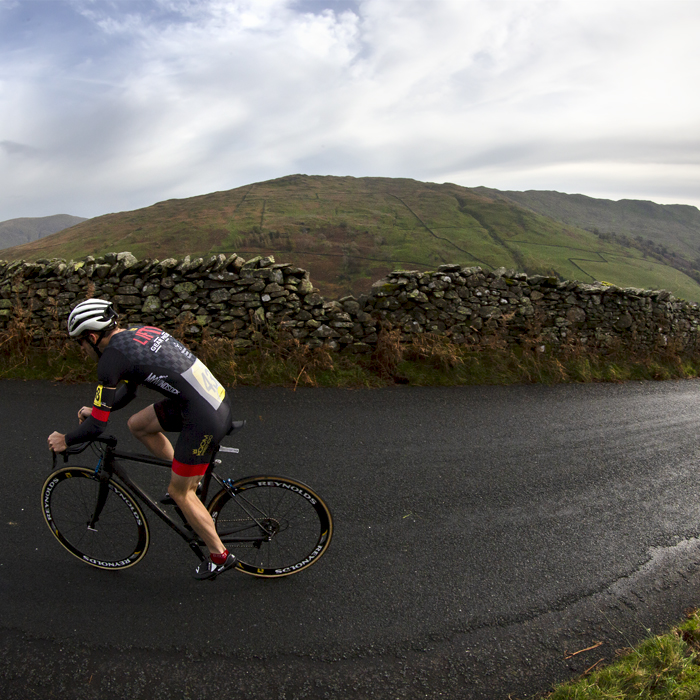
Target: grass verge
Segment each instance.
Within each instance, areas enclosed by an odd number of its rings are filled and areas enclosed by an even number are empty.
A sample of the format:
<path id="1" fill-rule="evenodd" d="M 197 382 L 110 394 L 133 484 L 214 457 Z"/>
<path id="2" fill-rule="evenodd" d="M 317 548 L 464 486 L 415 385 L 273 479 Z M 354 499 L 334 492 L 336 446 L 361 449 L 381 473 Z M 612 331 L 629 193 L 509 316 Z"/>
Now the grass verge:
<path id="1" fill-rule="evenodd" d="M 530 383 L 605 382 L 691 378 L 700 376 L 700 356 L 681 355 L 668 347 L 644 354 L 635 354 L 622 347 L 594 352 L 580 346 L 561 348 L 556 352 L 539 350 L 544 346 L 495 345 L 477 349 L 472 346 L 458 345 L 441 336 L 423 336 L 408 342 L 401 342 L 399 330 L 384 329 L 372 354 L 359 355 L 332 352 L 323 347 L 311 348 L 293 339 L 260 337 L 256 346 L 243 352 L 235 346 L 235 340 L 207 337 L 190 345 L 225 386 L 258 386 L 371 388 L 399 384 L 422 386 L 498 385 Z M 94 363 L 84 358 L 75 344 L 57 335 L 38 347 L 20 323 L 0 334 L 0 379 L 39 379 L 68 382 L 94 381 L 96 377 Z"/>
<path id="2" fill-rule="evenodd" d="M 700 700 L 700 616 L 697 610 L 688 611 L 686 621 L 675 627 L 667 634 L 650 637 L 633 649 L 624 649 L 619 652 L 619 659 L 607 666 L 590 672 L 576 680 L 559 686 L 547 696 L 547 700 L 644 700 L 656 698 L 667 700 Z"/>

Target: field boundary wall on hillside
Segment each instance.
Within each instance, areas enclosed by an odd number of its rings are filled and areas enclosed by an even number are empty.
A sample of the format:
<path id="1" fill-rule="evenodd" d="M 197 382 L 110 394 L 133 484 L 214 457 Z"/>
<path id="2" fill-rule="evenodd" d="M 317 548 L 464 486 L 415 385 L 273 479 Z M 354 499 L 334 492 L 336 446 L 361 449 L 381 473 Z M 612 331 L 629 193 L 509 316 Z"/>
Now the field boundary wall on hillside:
<path id="1" fill-rule="evenodd" d="M 395 271 L 373 285 L 370 294 L 336 300 L 325 300 L 312 285 L 308 271 L 261 256 L 247 261 L 237 255 L 213 255 L 207 259 L 138 260 L 127 251 L 78 261 L 55 260 L 0 262 L 0 331 L 19 321 L 29 328 L 36 346 L 63 332 L 70 308 L 89 295 L 113 301 L 125 324 L 145 324 L 175 330 L 196 341 L 203 335 L 230 337 L 243 352 L 267 336 L 296 338 L 299 342 L 345 352 L 364 353 L 373 351 L 382 328 L 398 330 L 404 342 L 428 332 L 477 347 L 502 346 L 515 343 L 541 349 L 578 345 L 600 350 L 622 346 L 643 352 L 669 347 L 680 352 L 696 353 L 699 339 L 700 306 L 674 298 L 670 292 L 561 281 L 554 277 L 530 276 L 503 268 L 489 273 L 476 266 L 442 265 L 435 272 Z"/>

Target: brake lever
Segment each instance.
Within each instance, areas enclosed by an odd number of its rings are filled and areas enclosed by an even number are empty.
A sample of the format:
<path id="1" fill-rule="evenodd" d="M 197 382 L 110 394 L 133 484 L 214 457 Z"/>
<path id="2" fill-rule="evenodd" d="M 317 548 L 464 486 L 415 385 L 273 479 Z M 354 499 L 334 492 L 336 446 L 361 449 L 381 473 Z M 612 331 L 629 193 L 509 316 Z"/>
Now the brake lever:
<path id="1" fill-rule="evenodd" d="M 112 447 L 116 445 L 116 439 L 112 436 L 105 436 L 107 437 L 97 439 L 69 447 L 60 453 L 63 458 L 64 463 L 67 463 L 70 455 L 76 455 L 81 453 L 87 449 L 91 444 L 100 443 L 111 445 Z M 57 462 L 57 453 L 52 450 L 52 456 L 54 470 Z"/>
<path id="2" fill-rule="evenodd" d="M 52 450 L 52 467 L 55 471 L 55 469 L 57 465 L 58 454 L 60 454 Z M 60 453 L 63 458 L 64 463 L 68 463 L 68 453 L 69 452 L 65 451 Z"/>

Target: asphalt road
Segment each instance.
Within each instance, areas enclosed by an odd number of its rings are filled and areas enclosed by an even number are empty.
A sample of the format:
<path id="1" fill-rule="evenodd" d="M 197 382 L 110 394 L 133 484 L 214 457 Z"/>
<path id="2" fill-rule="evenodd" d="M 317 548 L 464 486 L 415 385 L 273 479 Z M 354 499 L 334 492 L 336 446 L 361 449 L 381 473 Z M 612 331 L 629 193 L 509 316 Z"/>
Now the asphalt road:
<path id="1" fill-rule="evenodd" d="M 700 474 L 697 470 L 700 386 L 697 381 L 549 387 L 398 388 L 372 391 L 235 389 L 235 415 L 249 422 L 236 441 L 242 452 L 227 462 L 230 475 L 273 472 L 307 481 L 330 503 L 335 519 L 335 538 L 326 556 L 306 572 L 267 582 L 235 572 L 208 583 L 190 578 L 196 560 L 177 537 L 152 516 L 152 548 L 142 563 L 123 572 L 101 572 L 78 562 L 54 541 L 40 515 L 40 487 L 51 466 L 45 438 L 53 429 L 69 430 L 81 405 L 91 403 L 92 387 L 0 381 L 1 474 L 0 501 L 0 695 L 6 700 L 34 698 L 106 699 L 213 698 L 525 698 L 545 691 L 630 644 L 679 620 L 687 608 L 700 603 Z M 124 425 L 132 406 L 112 417 L 109 430 L 137 450 Z M 138 472 L 157 494 L 164 486 L 163 476 Z M 143 389 L 137 408 L 157 396 Z M 595 649 L 566 657 L 601 642 Z"/>

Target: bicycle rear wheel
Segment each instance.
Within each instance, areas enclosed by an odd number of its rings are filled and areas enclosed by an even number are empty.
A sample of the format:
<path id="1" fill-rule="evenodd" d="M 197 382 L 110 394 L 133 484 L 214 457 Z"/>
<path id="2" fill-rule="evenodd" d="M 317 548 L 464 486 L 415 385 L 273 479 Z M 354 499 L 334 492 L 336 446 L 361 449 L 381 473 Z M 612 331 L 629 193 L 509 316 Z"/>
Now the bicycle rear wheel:
<path id="1" fill-rule="evenodd" d="M 131 493 L 111 479 L 108 483 L 109 494 L 94 531 L 88 528 L 94 512 L 100 482 L 93 469 L 82 467 L 65 467 L 52 473 L 45 482 L 42 489 L 42 508 L 45 520 L 52 533 L 63 547 L 82 561 L 97 568 L 111 570 L 128 568 L 141 560 L 146 553 L 150 542 L 148 525 L 143 513 Z"/>
<path id="2" fill-rule="evenodd" d="M 237 568 L 245 573 L 262 577 L 279 577 L 298 573 L 315 563 L 326 551 L 331 541 L 333 526 L 330 510 L 320 497 L 307 486 L 297 481 L 282 477 L 262 476 L 241 479 L 216 494 L 209 505 L 209 510 L 215 523 L 217 532 L 225 545 L 238 559 Z"/>

